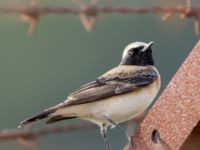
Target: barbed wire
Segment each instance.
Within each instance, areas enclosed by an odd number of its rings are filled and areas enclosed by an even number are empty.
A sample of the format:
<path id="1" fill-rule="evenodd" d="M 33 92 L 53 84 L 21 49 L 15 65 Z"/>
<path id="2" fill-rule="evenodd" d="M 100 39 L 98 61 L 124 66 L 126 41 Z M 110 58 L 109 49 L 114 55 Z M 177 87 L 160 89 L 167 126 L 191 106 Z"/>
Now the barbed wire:
<path id="1" fill-rule="evenodd" d="M 86 130 L 91 129 L 96 127 L 96 125 L 92 124 L 79 124 L 77 125 L 73 125 L 59 126 L 52 128 L 44 128 L 34 131 L 33 131 L 31 127 L 27 129 L 21 129 L 23 130 L 15 129 L 6 129 L 1 131 L 0 134 L 0 140 L 15 140 L 24 145 L 33 149 L 34 150 L 38 150 L 39 148 L 39 146 L 36 140 L 39 137 L 46 136 L 50 134 L 62 133 L 66 133 L 75 131 L 80 130 Z"/>
<path id="2" fill-rule="evenodd" d="M 41 7 L 21 6 L 13 6 L 10 5 L 6 6 L 0 7 L 0 13 L 15 13 L 34 14 L 40 15 L 57 14 L 55 15 L 67 14 L 78 15 L 82 13 L 92 16 L 96 15 L 100 13 L 107 13 L 105 14 L 111 13 L 130 14 L 144 14 L 151 13 L 155 14 L 160 13 L 164 13 L 183 14 L 188 15 L 189 12 L 190 14 L 190 16 L 199 15 L 200 15 L 200 8 L 196 7 L 191 7 L 191 8 L 188 13 L 188 8 L 179 6 L 177 7 L 162 7 L 142 8 L 138 8 L 120 7 L 116 8 L 107 6 L 103 7 L 100 7 L 89 5 L 79 9 L 75 8 L 59 7 L 56 8 L 52 7 Z"/>
<path id="3" fill-rule="evenodd" d="M 172 17 L 176 15 L 179 15 L 181 19 L 192 18 L 194 18 L 194 26 L 196 34 L 200 34 L 200 21 L 199 17 L 200 13 L 200 7 L 192 7 L 190 3 L 189 2 L 186 4 L 190 6 L 185 6 L 163 7 L 140 8 L 118 7 L 119 8 L 106 6 L 104 7 L 99 7 L 95 4 L 87 4 L 83 5 L 78 8 L 58 7 L 40 7 L 33 5 L 35 6 L 18 6 L 14 5 L 0 6 L 0 13 L 3 14 L 21 14 L 21 17 L 23 21 L 30 23 L 29 32 L 29 34 L 33 34 L 35 32 L 37 25 L 39 21 L 39 17 L 41 16 L 53 14 L 56 15 L 79 15 L 82 22 L 87 31 L 92 31 L 96 23 L 98 15 L 101 14 L 121 14 L 128 15 L 139 14 L 137 15 L 153 14 L 158 15 L 156 14 L 160 14 L 164 15 L 160 18 L 164 21 L 168 20 Z"/>

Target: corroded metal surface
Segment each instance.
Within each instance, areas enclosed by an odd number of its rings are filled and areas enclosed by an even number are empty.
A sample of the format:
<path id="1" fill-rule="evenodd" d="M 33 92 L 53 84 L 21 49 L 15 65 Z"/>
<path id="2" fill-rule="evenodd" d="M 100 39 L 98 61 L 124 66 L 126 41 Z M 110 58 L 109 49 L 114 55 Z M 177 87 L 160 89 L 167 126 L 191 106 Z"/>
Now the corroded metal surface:
<path id="1" fill-rule="evenodd" d="M 180 150 L 199 150 L 200 148 L 200 120 L 198 124 L 195 128 L 194 128 L 192 132 L 184 143 L 181 147 Z"/>
<path id="2" fill-rule="evenodd" d="M 133 140 L 133 150 L 156 150 L 169 149 L 176 150 L 180 148 L 200 119 L 200 41 L 188 56 L 185 61 L 177 72 L 156 103 L 152 108 L 148 114 L 143 121 L 140 128 L 138 132 Z M 158 143 L 152 142 L 152 131 L 157 130 L 160 134 L 161 139 Z"/>

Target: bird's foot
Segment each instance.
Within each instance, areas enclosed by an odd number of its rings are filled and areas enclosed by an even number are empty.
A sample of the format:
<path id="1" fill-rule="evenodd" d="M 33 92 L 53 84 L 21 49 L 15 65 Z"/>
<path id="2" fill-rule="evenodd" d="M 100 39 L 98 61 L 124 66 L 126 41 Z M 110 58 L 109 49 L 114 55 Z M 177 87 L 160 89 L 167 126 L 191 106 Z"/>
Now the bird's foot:
<path id="1" fill-rule="evenodd" d="M 131 136 L 130 138 L 130 136 L 126 139 L 128 139 L 128 150 L 131 150 L 132 148 L 132 141 L 133 137 Z"/>

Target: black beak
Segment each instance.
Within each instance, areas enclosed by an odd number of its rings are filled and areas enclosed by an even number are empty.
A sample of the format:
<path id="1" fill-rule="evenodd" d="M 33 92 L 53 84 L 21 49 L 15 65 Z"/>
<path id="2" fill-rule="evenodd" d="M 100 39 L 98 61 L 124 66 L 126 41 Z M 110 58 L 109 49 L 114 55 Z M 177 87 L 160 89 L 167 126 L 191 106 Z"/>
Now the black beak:
<path id="1" fill-rule="evenodd" d="M 146 51 L 148 49 L 152 46 L 154 42 L 152 41 L 148 43 L 141 51 L 142 52 Z"/>

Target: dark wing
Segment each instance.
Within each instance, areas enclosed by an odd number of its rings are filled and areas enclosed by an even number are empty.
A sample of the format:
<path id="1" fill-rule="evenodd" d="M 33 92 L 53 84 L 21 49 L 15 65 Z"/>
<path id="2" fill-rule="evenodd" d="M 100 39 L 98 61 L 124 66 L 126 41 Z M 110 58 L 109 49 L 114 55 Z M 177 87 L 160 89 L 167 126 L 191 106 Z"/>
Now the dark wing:
<path id="1" fill-rule="evenodd" d="M 121 73 L 119 77 L 118 74 L 115 75 L 110 78 L 106 78 L 106 76 L 103 76 L 97 79 L 97 80 L 83 86 L 81 88 L 70 95 L 69 94 L 68 100 L 65 101 L 65 106 L 77 105 L 78 104 L 89 103 L 95 101 L 101 100 L 107 98 L 121 94 L 122 94 L 133 91 L 150 84 L 157 78 L 157 72 L 152 68 L 146 68 L 148 69 L 144 69 L 134 72 L 130 73 Z"/>
<path id="2" fill-rule="evenodd" d="M 95 81 L 93 81 L 86 84 L 80 87 L 79 89 L 69 95 L 71 96 L 86 90 L 91 88 L 103 85 L 105 83 L 103 83 L 98 79 Z"/>

